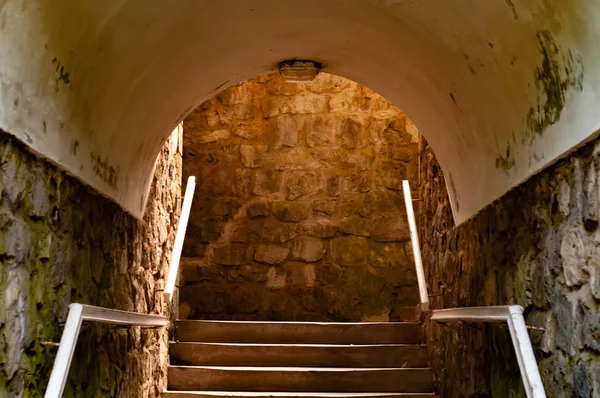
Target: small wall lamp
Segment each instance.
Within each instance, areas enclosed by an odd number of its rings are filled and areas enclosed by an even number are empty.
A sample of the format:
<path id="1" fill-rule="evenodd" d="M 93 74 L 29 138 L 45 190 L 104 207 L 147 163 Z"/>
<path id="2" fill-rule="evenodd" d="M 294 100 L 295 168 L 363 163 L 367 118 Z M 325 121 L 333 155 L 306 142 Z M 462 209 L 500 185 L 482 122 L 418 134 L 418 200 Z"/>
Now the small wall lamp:
<path id="1" fill-rule="evenodd" d="M 303 60 L 304 61 L 296 60 L 290 60 L 288 61 L 284 61 L 280 63 L 279 68 L 280 75 L 288 82 L 299 83 L 308 82 L 314 80 L 321 70 L 321 66 L 318 62 Z"/>

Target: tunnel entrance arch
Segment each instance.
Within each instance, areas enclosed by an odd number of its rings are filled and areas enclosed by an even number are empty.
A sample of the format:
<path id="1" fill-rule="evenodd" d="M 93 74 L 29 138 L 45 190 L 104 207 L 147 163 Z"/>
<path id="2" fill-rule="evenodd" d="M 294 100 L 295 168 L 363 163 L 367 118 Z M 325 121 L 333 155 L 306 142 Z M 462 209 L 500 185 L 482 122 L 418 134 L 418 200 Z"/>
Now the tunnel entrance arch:
<path id="1" fill-rule="evenodd" d="M 183 124 L 183 179 L 193 176 L 198 180 L 183 249 L 179 285 L 179 318 L 186 319 L 313 321 L 399 321 L 414 318 L 419 296 L 402 180 L 409 180 L 413 187 L 419 186 L 419 146 L 423 144 L 416 126 L 400 111 L 382 97 L 363 86 L 337 76 L 321 73 L 314 81 L 298 84 L 287 82 L 277 74 L 265 75 L 242 82 L 211 98 L 187 116 Z"/>

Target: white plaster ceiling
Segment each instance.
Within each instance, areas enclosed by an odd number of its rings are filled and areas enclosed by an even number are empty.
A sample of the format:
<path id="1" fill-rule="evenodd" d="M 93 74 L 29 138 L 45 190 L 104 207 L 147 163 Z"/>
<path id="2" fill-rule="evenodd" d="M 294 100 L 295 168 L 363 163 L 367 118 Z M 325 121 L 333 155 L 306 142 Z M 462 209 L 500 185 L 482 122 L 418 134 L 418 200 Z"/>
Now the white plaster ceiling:
<path id="1" fill-rule="evenodd" d="M 111 1 L 91 0 L 0 0 L 0 128 L 18 137 L 30 147 L 111 198 L 137 217 L 143 214 L 157 154 L 164 140 L 184 117 L 200 103 L 234 83 L 275 70 L 280 61 L 293 58 L 321 61 L 326 71 L 355 80 L 389 99 L 413 120 L 430 143 L 444 171 L 456 222 L 463 222 L 509 190 L 594 134 L 600 128 L 600 2 L 593 0 L 246 0 Z"/>

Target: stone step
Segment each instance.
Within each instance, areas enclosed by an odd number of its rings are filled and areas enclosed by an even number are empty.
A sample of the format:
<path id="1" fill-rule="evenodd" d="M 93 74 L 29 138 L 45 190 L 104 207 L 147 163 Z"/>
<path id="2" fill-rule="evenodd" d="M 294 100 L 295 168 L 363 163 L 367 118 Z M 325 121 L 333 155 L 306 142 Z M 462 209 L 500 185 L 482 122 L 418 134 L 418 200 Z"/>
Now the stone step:
<path id="1" fill-rule="evenodd" d="M 166 391 L 161 394 L 161 398 L 192 398 L 196 397 L 207 398 L 269 398 L 273 397 L 282 398 L 435 398 L 435 393 L 326 393 L 310 392 L 306 393 L 298 392 L 246 392 L 224 391 Z"/>
<path id="2" fill-rule="evenodd" d="M 425 345 L 321 345 L 243 344 L 204 343 L 184 342 L 184 343 L 170 343 L 170 360 L 172 365 L 250 366 L 292 366 L 296 367 L 307 366 L 332 367 L 376 367 L 383 368 L 392 367 L 403 368 L 410 367 L 415 368 L 428 367 L 428 354 Z"/>
<path id="3" fill-rule="evenodd" d="M 169 366 L 168 373 L 168 389 L 179 391 L 208 390 L 265 392 L 269 391 L 292 392 L 432 392 L 433 388 L 431 371 L 427 368 L 314 368 L 288 367 L 232 367 L 200 366 Z"/>
<path id="4" fill-rule="evenodd" d="M 177 341 L 188 342 L 242 343 L 304 344 L 415 344 L 420 342 L 420 323 L 397 323 L 389 322 L 379 323 L 375 322 L 363 323 L 327 323 L 305 322 L 267 322 L 183 320 L 177 322 L 175 336 Z"/>

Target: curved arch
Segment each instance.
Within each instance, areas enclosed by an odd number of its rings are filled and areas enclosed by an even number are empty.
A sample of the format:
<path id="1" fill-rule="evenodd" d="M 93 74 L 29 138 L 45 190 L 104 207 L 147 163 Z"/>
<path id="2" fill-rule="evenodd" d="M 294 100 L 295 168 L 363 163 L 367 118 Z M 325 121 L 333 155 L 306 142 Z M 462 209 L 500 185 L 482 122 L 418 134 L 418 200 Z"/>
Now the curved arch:
<path id="1" fill-rule="evenodd" d="M 305 0 L 299 3 L 270 0 L 243 0 L 232 2 L 197 0 L 139 2 L 134 0 L 93 4 L 72 0 L 57 2 L 46 0 L 32 4 L 9 0 L 0 8 L 0 59 L 7 60 L 0 68 L 0 126 L 138 216 L 143 213 L 158 148 L 176 124 L 198 104 L 233 83 L 276 70 L 277 62 L 294 57 L 321 61 L 327 72 L 350 78 L 382 94 L 411 117 L 430 143 L 445 173 L 456 222 L 461 223 L 492 201 L 592 135 L 599 128 L 600 52 L 599 4 L 583 0 L 537 0 L 526 2 L 498 0 Z"/>

